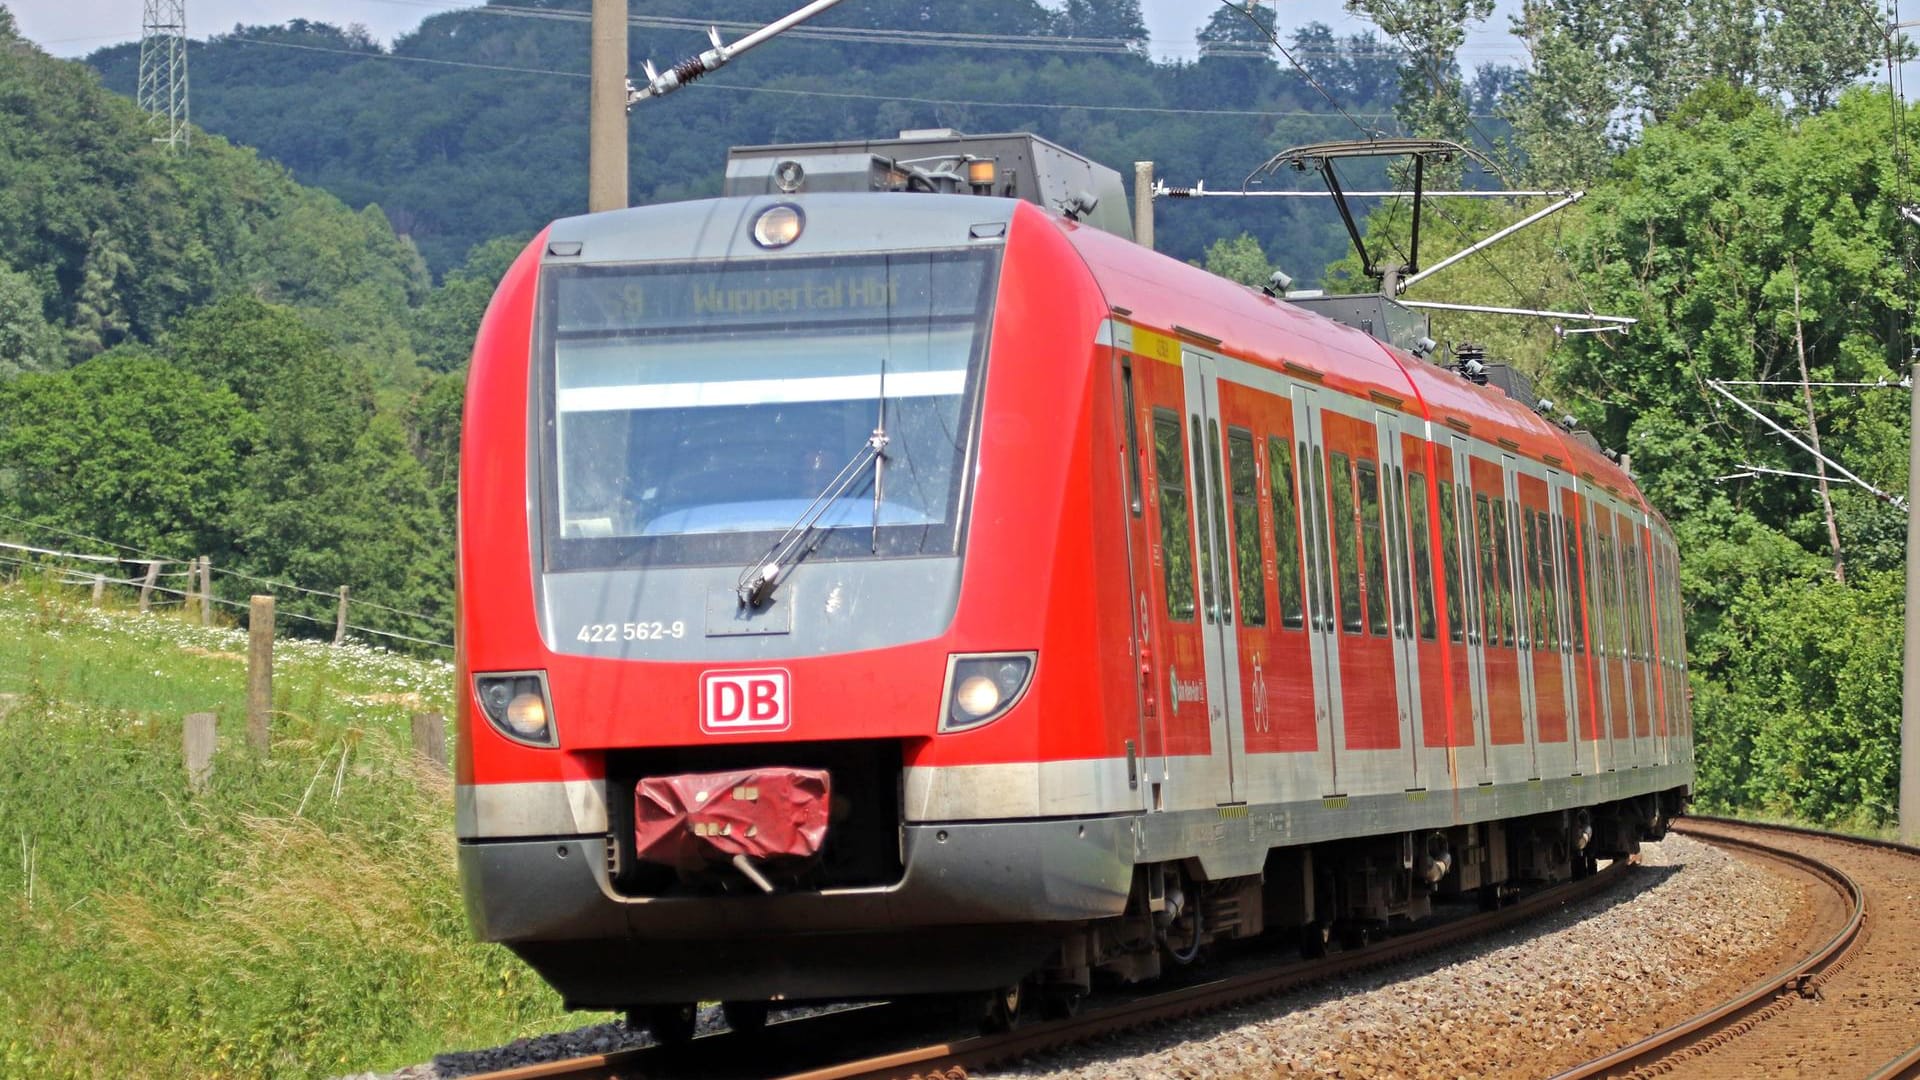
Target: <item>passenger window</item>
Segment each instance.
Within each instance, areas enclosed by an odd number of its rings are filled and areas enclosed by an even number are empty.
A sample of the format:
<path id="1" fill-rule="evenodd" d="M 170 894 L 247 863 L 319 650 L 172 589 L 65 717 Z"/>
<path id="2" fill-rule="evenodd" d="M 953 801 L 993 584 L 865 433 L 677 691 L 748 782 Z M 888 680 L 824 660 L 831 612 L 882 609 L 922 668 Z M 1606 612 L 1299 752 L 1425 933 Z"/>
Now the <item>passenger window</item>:
<path id="1" fill-rule="evenodd" d="M 1270 437 L 1267 445 L 1269 490 L 1274 529 L 1275 563 L 1281 624 L 1288 629 L 1303 626 L 1301 567 L 1301 548 L 1298 531 L 1296 483 L 1291 447 L 1283 440 Z"/>
<path id="2" fill-rule="evenodd" d="M 1318 582 L 1318 612 L 1325 621 L 1324 628 L 1331 632 L 1334 608 L 1330 538 L 1327 516 L 1327 490 L 1324 459 L 1321 453 L 1315 452 L 1310 455 L 1312 462 L 1313 488 L 1310 498 L 1311 510 L 1315 523 L 1316 551 L 1310 559 Z M 1307 455 L 1306 443 L 1301 443 L 1302 455 Z"/>
<path id="3" fill-rule="evenodd" d="M 1521 543 L 1519 551 L 1527 590 L 1526 614 L 1531 626 L 1532 640 L 1536 647 L 1544 642 L 1543 609 L 1535 531 L 1535 516 L 1532 507 L 1523 507 L 1520 521 L 1521 527 Z"/>
<path id="4" fill-rule="evenodd" d="M 1504 645 L 1515 646 L 1517 610 L 1510 536 L 1507 519 L 1507 501 L 1503 498 L 1495 498 L 1492 503 L 1497 577 L 1500 599 L 1501 628 Z M 1520 644 L 1524 645 L 1524 630 L 1521 631 Z"/>
<path id="5" fill-rule="evenodd" d="M 1121 369 L 1125 418 L 1125 446 L 1129 487 L 1129 505 L 1132 515 L 1139 516 L 1142 512 L 1142 492 L 1140 474 L 1140 458 L 1136 430 L 1137 418 L 1131 358 L 1123 356 Z"/>
<path id="6" fill-rule="evenodd" d="M 1356 513 L 1352 470 L 1347 455 L 1335 451 L 1331 456 L 1332 489 L 1331 494 L 1335 557 L 1338 567 L 1340 616 L 1343 630 L 1350 634 L 1361 634 L 1364 630 L 1359 585 L 1358 555 L 1354 530 Z"/>
<path id="7" fill-rule="evenodd" d="M 1412 600 L 1415 607 L 1420 638 L 1431 641 L 1436 639 L 1427 484 L 1424 474 L 1418 470 L 1408 473 L 1407 498 L 1411 536 L 1412 567 L 1414 578 Z"/>
<path id="8" fill-rule="evenodd" d="M 1413 636 L 1414 621 L 1410 569 L 1411 557 L 1408 545 L 1404 471 L 1398 466 L 1393 466 L 1392 479 L 1387 485 L 1387 500 L 1390 505 L 1391 529 L 1395 541 L 1393 586 L 1396 614 L 1396 632 L 1409 639 Z"/>
<path id="9" fill-rule="evenodd" d="M 1551 515 L 1542 511 L 1535 519 L 1537 543 L 1536 547 L 1541 587 L 1538 593 L 1542 607 L 1542 620 L 1547 647 L 1557 650 L 1560 646 L 1561 635 L 1558 582 L 1555 553 L 1557 549 L 1553 533 Z"/>
<path id="10" fill-rule="evenodd" d="M 1578 554 L 1578 539 L 1574 528 L 1563 515 L 1560 520 L 1565 560 L 1565 589 L 1563 596 L 1567 613 L 1568 640 L 1577 654 L 1585 655 L 1586 649 L 1584 605 L 1578 602 L 1582 594 L 1582 579 Z"/>
<path id="11" fill-rule="evenodd" d="M 1373 636 L 1386 636 L 1386 582 L 1382 551 L 1382 526 L 1380 488 L 1377 464 L 1369 460 L 1356 461 L 1356 473 L 1361 510 L 1360 524 L 1365 564 L 1366 595 L 1365 602 L 1368 623 Z"/>
<path id="12" fill-rule="evenodd" d="M 1462 568 L 1459 556 L 1458 516 L 1456 512 L 1454 487 L 1449 481 L 1441 480 L 1438 486 L 1443 570 L 1447 585 L 1446 608 L 1450 626 L 1450 639 L 1455 642 L 1463 642 L 1465 629 Z"/>
<path id="13" fill-rule="evenodd" d="M 1242 625 L 1255 627 L 1265 626 L 1265 585 L 1259 525 L 1258 483 L 1253 436 L 1249 429 L 1229 428 L 1228 440 L 1234 547 L 1238 579 L 1238 597 Z"/>
<path id="14" fill-rule="evenodd" d="M 1154 466 L 1159 508 L 1163 577 L 1168 614 L 1174 621 L 1194 622 L 1194 568 L 1189 526 L 1190 518 L 1180 420 L 1172 410 L 1156 407 L 1153 411 Z"/>
<path id="15" fill-rule="evenodd" d="M 1218 421 L 1209 420 L 1208 469 L 1211 475 L 1210 495 L 1208 501 L 1213 520 L 1213 543 L 1217 548 L 1218 568 L 1220 576 L 1217 586 L 1222 601 L 1218 613 L 1222 622 L 1230 625 L 1233 621 L 1233 604 L 1230 598 L 1231 583 L 1229 577 L 1230 555 L 1226 549 L 1227 537 L 1224 507 L 1228 497 L 1221 474 L 1221 447 Z"/>
<path id="16" fill-rule="evenodd" d="M 1191 416 L 1191 452 L 1193 456 L 1196 491 L 1196 518 L 1199 548 L 1198 557 L 1202 612 L 1206 623 L 1211 624 L 1215 621 L 1217 609 L 1215 600 L 1211 542 L 1208 535 L 1210 525 L 1208 509 L 1210 502 L 1208 488 L 1208 471 L 1204 464 L 1205 444 L 1200 420 L 1197 414 Z"/>
<path id="17" fill-rule="evenodd" d="M 1481 622 L 1488 646 L 1498 644 L 1500 622 L 1498 577 L 1495 566 L 1493 544 L 1493 528 L 1491 506 L 1487 496 L 1475 493 L 1474 499 L 1479 555 L 1479 589 L 1481 597 Z"/>

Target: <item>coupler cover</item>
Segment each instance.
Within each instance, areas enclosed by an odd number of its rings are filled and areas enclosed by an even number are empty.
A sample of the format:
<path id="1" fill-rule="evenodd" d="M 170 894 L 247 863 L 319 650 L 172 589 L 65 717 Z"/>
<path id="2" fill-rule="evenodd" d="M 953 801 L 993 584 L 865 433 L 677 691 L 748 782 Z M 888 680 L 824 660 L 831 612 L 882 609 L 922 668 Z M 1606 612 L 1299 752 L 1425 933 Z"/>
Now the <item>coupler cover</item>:
<path id="1" fill-rule="evenodd" d="M 784 767 L 769 767 L 745 770 L 641 779 L 635 795 L 635 829 L 638 858 L 691 872 L 743 856 L 750 860 L 809 858 L 820 852 L 828 825 L 831 780 L 825 770 Z"/>

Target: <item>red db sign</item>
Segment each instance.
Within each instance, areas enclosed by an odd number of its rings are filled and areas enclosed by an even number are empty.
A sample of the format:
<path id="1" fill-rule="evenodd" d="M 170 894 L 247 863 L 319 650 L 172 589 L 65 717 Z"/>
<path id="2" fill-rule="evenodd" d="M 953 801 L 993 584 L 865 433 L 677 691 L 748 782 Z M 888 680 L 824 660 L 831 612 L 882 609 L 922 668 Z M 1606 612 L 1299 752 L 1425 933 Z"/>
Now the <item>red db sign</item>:
<path id="1" fill-rule="evenodd" d="M 785 730 L 789 725 L 788 673 L 782 669 L 706 673 L 701 676 L 702 729 L 712 734 L 743 730 Z"/>

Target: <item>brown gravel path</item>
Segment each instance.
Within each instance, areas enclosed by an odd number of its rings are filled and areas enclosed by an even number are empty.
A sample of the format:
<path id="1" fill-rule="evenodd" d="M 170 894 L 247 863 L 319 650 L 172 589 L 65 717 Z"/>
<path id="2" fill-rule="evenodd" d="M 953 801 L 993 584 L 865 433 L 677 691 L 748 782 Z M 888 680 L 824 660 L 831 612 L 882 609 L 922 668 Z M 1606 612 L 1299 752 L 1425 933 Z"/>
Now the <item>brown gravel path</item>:
<path id="1" fill-rule="evenodd" d="M 1644 850 L 1645 866 L 1614 891 L 1496 940 L 1458 948 L 1358 980 L 1125 1035 L 997 1075 L 1058 1078 L 1260 1077 L 1314 1075 L 1361 1078 L 1537 1077 L 1578 1064 L 1692 1014 L 1698 1001 L 1727 995 L 1782 965 L 1787 951 L 1811 930 L 1807 887 L 1697 841 L 1676 836 Z"/>
<path id="2" fill-rule="evenodd" d="M 1679 1062 L 1669 1076 L 1683 1078 L 1734 1077 L 1866 1077 L 1920 1041 L 1920 857 L 1842 839 L 1767 832 L 1761 835 L 1768 844 L 1817 857 L 1851 876 L 1866 895 L 1867 921 L 1855 954 L 1824 983 L 1817 999 L 1801 1000 L 1707 1056 Z M 1750 836 L 1752 831 L 1692 821 L 1688 828 L 1704 838 L 1715 831 Z"/>

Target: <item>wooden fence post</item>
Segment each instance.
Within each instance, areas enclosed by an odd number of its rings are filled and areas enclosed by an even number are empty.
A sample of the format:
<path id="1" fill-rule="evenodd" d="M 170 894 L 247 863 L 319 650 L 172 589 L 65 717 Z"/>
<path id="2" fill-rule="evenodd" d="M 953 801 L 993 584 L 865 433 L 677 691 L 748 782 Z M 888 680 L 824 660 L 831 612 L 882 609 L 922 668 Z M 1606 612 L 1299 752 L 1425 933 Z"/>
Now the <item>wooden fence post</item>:
<path id="1" fill-rule="evenodd" d="M 190 789 L 196 792 L 204 791 L 211 779 L 216 741 L 216 714 L 209 712 L 189 714 L 185 716 L 183 728 L 183 751 Z"/>
<path id="2" fill-rule="evenodd" d="M 161 563 L 157 561 L 148 561 L 146 575 L 143 580 L 139 597 L 139 612 L 143 614 L 150 612 L 151 595 L 156 583 Z"/>
<path id="3" fill-rule="evenodd" d="M 247 739 L 250 747 L 259 755 L 265 756 L 270 748 L 270 713 L 272 706 L 272 660 L 274 625 L 274 597 L 270 595 L 256 595 L 251 598 L 249 625 L 247 714 Z"/>
<path id="4" fill-rule="evenodd" d="M 203 555 L 198 559 L 199 591 L 201 622 L 203 626 L 210 625 L 212 604 L 211 591 L 211 576 L 210 557 Z"/>
<path id="5" fill-rule="evenodd" d="M 345 642 L 347 626 L 349 587 L 343 584 L 338 591 L 338 605 L 336 621 L 336 628 L 333 643 L 339 645 Z"/>
<path id="6" fill-rule="evenodd" d="M 103 574 L 95 574 L 93 577 L 91 593 L 91 602 L 93 607 L 98 608 L 102 606 L 104 598 L 105 578 Z"/>
<path id="7" fill-rule="evenodd" d="M 444 769 L 447 764 L 444 717 L 439 711 L 426 712 L 416 712 L 412 714 L 412 739 L 415 752 L 427 758 Z"/>

